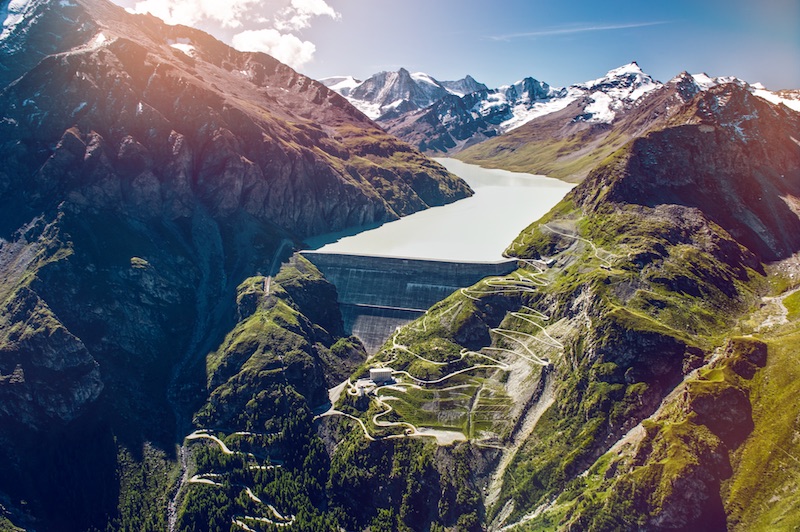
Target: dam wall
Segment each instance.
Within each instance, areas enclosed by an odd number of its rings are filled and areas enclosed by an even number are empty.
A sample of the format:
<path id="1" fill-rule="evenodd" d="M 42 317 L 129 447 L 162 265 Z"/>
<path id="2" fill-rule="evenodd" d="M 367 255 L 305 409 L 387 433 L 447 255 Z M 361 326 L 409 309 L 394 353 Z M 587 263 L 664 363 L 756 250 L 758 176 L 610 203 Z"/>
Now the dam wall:
<path id="1" fill-rule="evenodd" d="M 484 277 L 506 275 L 517 268 L 517 260 L 508 260 L 497 262 L 454 262 L 374 256 L 308 252 L 302 252 L 303 256 L 315 265 L 336 288 L 346 331 L 360 338 L 370 353 L 374 353 L 391 336 L 395 329 L 421 316 L 426 310 L 458 289 L 471 286 Z"/>

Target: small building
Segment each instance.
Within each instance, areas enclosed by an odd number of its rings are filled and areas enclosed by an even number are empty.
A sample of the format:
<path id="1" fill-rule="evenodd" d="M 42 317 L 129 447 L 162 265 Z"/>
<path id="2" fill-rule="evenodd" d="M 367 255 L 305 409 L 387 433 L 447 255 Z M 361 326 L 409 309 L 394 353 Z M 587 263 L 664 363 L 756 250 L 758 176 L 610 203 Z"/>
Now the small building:
<path id="1" fill-rule="evenodd" d="M 392 374 L 393 371 L 392 368 L 387 367 L 385 368 L 370 368 L 370 378 L 374 383 L 378 385 L 388 383 L 393 381 Z"/>

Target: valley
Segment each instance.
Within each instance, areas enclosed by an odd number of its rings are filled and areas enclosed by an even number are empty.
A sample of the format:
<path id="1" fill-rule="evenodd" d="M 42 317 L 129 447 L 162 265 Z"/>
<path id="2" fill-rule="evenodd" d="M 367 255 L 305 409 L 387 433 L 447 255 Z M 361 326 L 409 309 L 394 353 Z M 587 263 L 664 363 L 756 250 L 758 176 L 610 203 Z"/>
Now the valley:
<path id="1" fill-rule="evenodd" d="M 437 159 L 449 170 L 465 180 L 475 192 L 473 196 L 446 206 L 431 209 L 313 248 L 339 235 L 324 235 L 305 241 L 313 249 L 302 253 L 336 286 L 346 332 L 358 336 L 370 354 L 375 353 L 400 326 L 410 322 L 451 293 L 474 284 L 484 277 L 512 272 L 516 266 L 503 255 L 504 247 L 534 218 L 542 216 L 574 186 L 551 178 L 481 168 L 450 159 Z"/>
<path id="2" fill-rule="evenodd" d="M 0 530 L 72 532 L 296 531 L 435 532 L 675 530 L 734 531 L 791 530 L 800 526 L 800 384 L 800 119 L 797 90 L 773 90 L 740 79 L 682 72 L 661 83 L 633 62 L 557 87 L 530 76 L 494 89 L 468 75 L 450 82 L 395 66 L 359 81 L 348 75 L 316 81 L 261 51 L 241 51 L 202 31 L 102 0 L 16 0 L 0 2 L 0 443 Z M 285 44 L 314 17 L 326 17 L 333 28 L 345 17 L 323 1 L 311 7 L 289 2 L 271 20 Z M 546 31 L 483 38 L 480 45 L 555 37 Z M 266 24 L 233 9 L 220 24 Z M 557 34 L 578 40 L 578 33 L 637 31 L 626 26 Z"/>

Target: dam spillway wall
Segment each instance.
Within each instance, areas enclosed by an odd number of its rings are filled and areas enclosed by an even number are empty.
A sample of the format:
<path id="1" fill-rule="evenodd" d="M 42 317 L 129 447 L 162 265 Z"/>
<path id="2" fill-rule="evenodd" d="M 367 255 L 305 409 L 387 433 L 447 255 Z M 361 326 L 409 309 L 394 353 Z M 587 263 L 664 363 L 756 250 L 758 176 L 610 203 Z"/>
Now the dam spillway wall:
<path id="1" fill-rule="evenodd" d="M 426 310 L 458 289 L 471 286 L 484 277 L 506 275 L 517 268 L 517 260 L 508 260 L 497 262 L 452 262 L 428 260 L 309 252 L 302 252 L 303 256 L 315 265 L 336 288 L 346 331 L 360 338 L 370 353 L 374 353 L 391 335 L 395 329 L 421 316 Z"/>

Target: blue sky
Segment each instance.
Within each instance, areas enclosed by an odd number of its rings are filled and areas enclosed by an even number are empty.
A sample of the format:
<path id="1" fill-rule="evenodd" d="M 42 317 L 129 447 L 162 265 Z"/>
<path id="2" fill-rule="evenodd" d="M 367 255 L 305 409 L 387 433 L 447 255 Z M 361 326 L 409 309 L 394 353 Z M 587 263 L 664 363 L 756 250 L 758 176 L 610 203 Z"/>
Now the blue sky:
<path id="1" fill-rule="evenodd" d="M 224 14 L 214 0 L 115 0 L 120 6 L 157 12 L 164 18 L 197 26 L 238 47 L 267 51 L 313 78 L 350 74 L 362 79 L 382 70 L 406 69 L 426 72 L 440 79 L 457 79 L 469 73 L 492 88 L 530 75 L 558 87 L 602 76 L 608 70 L 634 60 L 652 76 L 664 82 L 684 70 L 717 76 L 733 75 L 751 82 L 763 82 L 769 89 L 800 88 L 800 0 L 708 0 L 656 2 L 624 0 L 586 1 L 495 0 L 491 1 L 456 0 L 228 0 Z"/>

